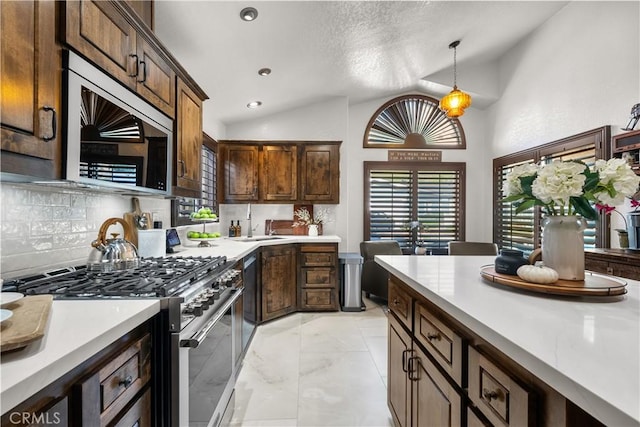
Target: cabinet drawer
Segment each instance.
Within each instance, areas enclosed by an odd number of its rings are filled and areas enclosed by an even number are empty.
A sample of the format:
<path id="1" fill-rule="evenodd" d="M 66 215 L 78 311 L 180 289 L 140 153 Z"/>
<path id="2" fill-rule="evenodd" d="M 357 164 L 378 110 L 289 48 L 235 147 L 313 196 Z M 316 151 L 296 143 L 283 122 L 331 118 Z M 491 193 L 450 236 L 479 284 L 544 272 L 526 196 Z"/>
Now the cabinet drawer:
<path id="1" fill-rule="evenodd" d="M 332 310 L 336 308 L 335 293 L 332 289 L 303 289 L 301 295 L 302 296 L 301 301 L 302 308 L 307 309 L 325 309 Z"/>
<path id="2" fill-rule="evenodd" d="M 460 387 L 465 387 L 466 376 L 462 374 L 466 364 L 465 357 L 466 342 L 461 335 L 457 333 L 437 318 L 422 304 L 416 302 L 415 309 L 415 335 L 417 340 Z"/>
<path id="3" fill-rule="evenodd" d="M 151 392 L 149 388 L 138 399 L 134 405 L 129 408 L 118 421 L 113 427 L 151 427 Z"/>
<path id="4" fill-rule="evenodd" d="M 301 255 L 302 261 L 302 267 L 327 266 L 334 266 L 336 262 L 336 252 L 306 253 L 303 252 Z"/>
<path id="5" fill-rule="evenodd" d="M 79 385 L 79 390 L 82 408 L 82 415 L 83 425 L 102 426 L 109 424 L 131 401 L 150 379 L 151 365 L 151 339 L 149 335 L 145 336 L 131 344 L 104 364 L 98 371 Z"/>
<path id="6" fill-rule="evenodd" d="M 482 414 L 495 426 L 535 426 L 535 395 L 530 392 L 514 378 L 510 376 L 501 368 L 492 362 L 474 348 L 469 346 L 469 382 L 468 393 L 471 400 Z"/>
<path id="7" fill-rule="evenodd" d="M 302 268 L 303 284 L 302 282 L 303 287 L 321 287 L 334 288 L 336 283 L 336 279 L 335 270 L 332 268 Z"/>
<path id="8" fill-rule="evenodd" d="M 388 300 L 389 308 L 409 330 L 412 330 L 412 300 L 411 296 L 402 290 L 397 283 L 395 283 L 393 279 L 390 279 L 388 285 Z"/>

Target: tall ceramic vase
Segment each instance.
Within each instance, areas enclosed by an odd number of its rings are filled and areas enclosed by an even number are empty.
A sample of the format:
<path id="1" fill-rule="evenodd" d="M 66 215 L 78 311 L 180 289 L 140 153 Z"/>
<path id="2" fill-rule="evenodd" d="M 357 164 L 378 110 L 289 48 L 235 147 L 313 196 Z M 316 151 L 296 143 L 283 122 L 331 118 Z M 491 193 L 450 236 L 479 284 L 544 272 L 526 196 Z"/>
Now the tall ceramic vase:
<path id="1" fill-rule="evenodd" d="M 560 279 L 577 281 L 584 280 L 585 275 L 584 246 L 584 236 L 583 232 L 587 226 L 586 220 L 573 216 L 547 216 L 543 222 L 542 247 L 542 259 L 545 265 L 557 271 Z"/>

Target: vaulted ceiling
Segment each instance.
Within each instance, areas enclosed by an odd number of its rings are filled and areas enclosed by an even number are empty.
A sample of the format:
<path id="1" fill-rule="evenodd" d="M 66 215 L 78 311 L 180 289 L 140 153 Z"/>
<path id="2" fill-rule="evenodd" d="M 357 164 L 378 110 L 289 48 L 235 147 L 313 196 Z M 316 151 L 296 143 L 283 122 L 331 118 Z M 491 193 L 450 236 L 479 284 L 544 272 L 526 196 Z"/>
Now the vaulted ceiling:
<path id="1" fill-rule="evenodd" d="M 483 108 L 497 98 L 497 59 L 566 5 L 567 1 L 384 1 L 156 1 L 155 6 L 155 32 L 210 97 L 205 104 L 205 118 L 229 124 L 283 111 L 337 97 L 347 97 L 351 104 L 404 92 L 418 90 L 438 98 L 449 91 L 453 82 L 453 51 L 447 47 L 454 40 L 462 40 L 457 50 L 459 87 L 474 95 L 474 108 Z M 253 22 L 240 20 L 240 11 L 247 6 L 255 7 L 260 15 Z M 245 106 L 254 99 L 262 102 L 261 108 L 249 109 Z M 258 75 L 258 69 L 270 67 L 273 73 L 265 77 Z"/>

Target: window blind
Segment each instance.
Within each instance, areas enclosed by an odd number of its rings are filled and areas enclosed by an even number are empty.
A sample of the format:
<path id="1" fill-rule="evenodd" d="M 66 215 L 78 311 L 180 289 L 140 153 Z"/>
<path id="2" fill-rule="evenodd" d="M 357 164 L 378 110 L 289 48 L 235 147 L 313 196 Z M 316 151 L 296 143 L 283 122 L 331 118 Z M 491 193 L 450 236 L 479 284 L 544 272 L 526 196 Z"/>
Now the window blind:
<path id="1" fill-rule="evenodd" d="M 217 170 L 216 153 L 203 144 L 202 149 L 202 205 L 211 208 L 213 212 L 217 212 L 217 201 L 216 182 Z"/>
<path id="2" fill-rule="evenodd" d="M 405 252 L 409 252 L 416 245 L 432 249 L 445 249 L 450 240 L 463 240 L 464 233 L 463 220 L 463 202 L 464 164 L 415 164 L 415 162 L 365 162 L 365 172 L 368 178 L 365 183 L 366 204 L 365 209 L 369 216 L 365 220 L 365 240 L 390 239 L 398 241 Z"/>

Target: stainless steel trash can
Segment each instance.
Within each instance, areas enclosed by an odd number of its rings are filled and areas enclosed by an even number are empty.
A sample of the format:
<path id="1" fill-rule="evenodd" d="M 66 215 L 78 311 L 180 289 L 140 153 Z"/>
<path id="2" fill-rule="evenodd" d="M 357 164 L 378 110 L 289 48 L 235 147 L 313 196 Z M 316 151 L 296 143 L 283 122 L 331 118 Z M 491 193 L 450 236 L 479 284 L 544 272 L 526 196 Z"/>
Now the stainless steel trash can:
<path id="1" fill-rule="evenodd" d="M 364 311 L 366 308 L 362 300 L 361 283 L 361 273 L 363 261 L 363 257 L 356 253 L 348 253 L 339 253 L 340 269 L 340 302 L 342 311 Z"/>

